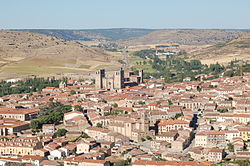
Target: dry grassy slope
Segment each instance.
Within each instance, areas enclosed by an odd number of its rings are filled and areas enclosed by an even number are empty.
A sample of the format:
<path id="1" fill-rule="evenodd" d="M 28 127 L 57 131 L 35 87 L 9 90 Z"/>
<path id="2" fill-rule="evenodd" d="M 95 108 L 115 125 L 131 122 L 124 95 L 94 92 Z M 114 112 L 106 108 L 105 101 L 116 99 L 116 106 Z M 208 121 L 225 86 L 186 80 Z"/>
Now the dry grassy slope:
<path id="1" fill-rule="evenodd" d="M 235 59 L 240 60 L 250 60 L 250 35 L 248 34 L 237 39 L 226 42 L 219 43 L 209 47 L 201 49 L 202 50 L 192 52 L 188 54 L 189 58 L 194 59 L 199 59 L 204 63 L 210 64 L 212 63 L 216 63 L 216 62 L 224 64 L 230 62 L 230 61 Z"/>
<path id="2" fill-rule="evenodd" d="M 45 35 L 32 33 L 28 32 L 10 31 L 1 30 L 0 33 L 0 58 L 1 72 L 0 77 L 4 73 L 10 74 L 14 73 L 27 74 L 59 73 L 75 72 L 90 71 L 95 70 L 102 67 L 111 66 L 117 66 L 121 65 L 117 62 L 117 57 L 112 56 L 108 54 L 101 49 L 95 48 L 84 47 L 82 43 L 75 41 L 65 41 L 58 38 Z"/>
<path id="3" fill-rule="evenodd" d="M 170 43 L 174 43 L 184 45 L 204 45 L 217 43 L 225 41 L 229 41 L 237 38 L 247 33 L 247 32 L 234 31 L 216 30 L 158 30 L 141 37 L 133 39 L 120 41 L 121 44 L 130 45 L 128 46 L 147 44 L 155 44 Z"/>

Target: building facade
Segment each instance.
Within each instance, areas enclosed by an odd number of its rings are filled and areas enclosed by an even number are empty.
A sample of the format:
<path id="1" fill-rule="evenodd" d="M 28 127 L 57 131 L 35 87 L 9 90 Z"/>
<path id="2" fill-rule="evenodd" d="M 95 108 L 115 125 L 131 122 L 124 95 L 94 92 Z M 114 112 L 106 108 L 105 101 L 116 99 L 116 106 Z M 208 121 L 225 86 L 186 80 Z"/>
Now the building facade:
<path id="1" fill-rule="evenodd" d="M 125 73 L 123 69 L 121 68 L 120 70 L 116 71 L 106 71 L 105 69 L 101 69 L 95 72 L 95 85 L 96 89 L 120 89 L 125 87 L 126 86 L 136 85 L 143 82 L 143 70 L 141 70 L 139 71 L 139 75 L 135 75 L 134 73 L 130 71 Z"/>

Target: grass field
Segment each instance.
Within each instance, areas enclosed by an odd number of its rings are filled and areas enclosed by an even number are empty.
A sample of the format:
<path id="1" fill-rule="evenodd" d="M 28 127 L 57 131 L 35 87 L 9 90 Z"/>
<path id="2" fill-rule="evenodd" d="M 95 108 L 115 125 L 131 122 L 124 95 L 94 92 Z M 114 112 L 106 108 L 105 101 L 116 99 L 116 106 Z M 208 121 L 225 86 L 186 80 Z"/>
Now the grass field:
<path id="1" fill-rule="evenodd" d="M 150 73 L 157 73 L 157 70 L 153 69 L 151 64 L 149 64 L 149 60 L 145 60 L 139 57 L 133 56 L 132 55 L 129 59 L 130 62 L 132 67 L 136 70 L 144 69 L 143 70 L 145 71 L 143 72 Z M 143 62 L 143 61 L 145 61 L 148 63 L 144 65 Z M 141 61 L 141 66 L 140 64 Z"/>
<path id="2" fill-rule="evenodd" d="M 85 60 L 84 58 L 74 57 L 57 57 L 57 59 L 56 60 L 51 57 L 47 57 L 46 56 L 42 57 L 33 57 L 21 60 L 21 61 L 14 62 L 7 64 L 1 68 L 0 73 L 6 73 L 21 74 L 52 74 L 73 73 L 86 72 L 93 71 L 98 69 L 111 67 L 114 66 L 118 66 L 121 64 L 115 60 L 116 59 L 107 61 L 102 59 L 94 59 L 89 58 Z"/>
<path id="3" fill-rule="evenodd" d="M 89 65 L 80 65 L 79 68 L 89 69 L 91 66 Z"/>

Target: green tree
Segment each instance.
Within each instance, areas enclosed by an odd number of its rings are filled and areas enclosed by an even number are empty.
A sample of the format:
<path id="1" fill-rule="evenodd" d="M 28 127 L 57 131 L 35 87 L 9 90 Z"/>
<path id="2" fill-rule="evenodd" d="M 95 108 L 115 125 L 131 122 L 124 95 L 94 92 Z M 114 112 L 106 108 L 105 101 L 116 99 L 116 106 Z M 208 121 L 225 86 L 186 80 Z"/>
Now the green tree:
<path id="1" fill-rule="evenodd" d="M 41 122 L 38 120 L 32 120 L 30 124 L 30 128 L 36 130 L 36 129 L 40 129 L 42 126 Z"/>
<path id="2" fill-rule="evenodd" d="M 30 126 L 33 129 L 39 129 L 41 128 L 43 124 L 54 124 L 58 123 L 63 120 L 63 118 L 64 114 L 71 111 L 71 106 L 69 105 L 65 105 L 61 103 L 57 102 L 52 102 L 41 108 L 40 109 L 38 112 L 38 119 L 34 120 L 31 121 Z"/>
<path id="3" fill-rule="evenodd" d="M 143 142 L 147 140 L 145 138 L 141 138 L 142 143 Z"/>
<path id="4" fill-rule="evenodd" d="M 71 90 L 70 93 L 72 95 L 76 94 L 76 91 L 75 90 Z"/>
<path id="5" fill-rule="evenodd" d="M 139 101 L 138 104 L 141 105 L 145 105 L 145 102 L 143 101 Z"/>
<path id="6" fill-rule="evenodd" d="M 81 136 L 83 138 L 90 138 L 90 136 L 84 132 L 83 132 Z"/>
<path id="7" fill-rule="evenodd" d="M 217 112 L 224 113 L 228 112 L 228 109 L 218 109 Z"/>
<path id="8" fill-rule="evenodd" d="M 177 113 L 174 118 L 174 119 L 178 119 L 179 117 L 184 116 L 183 112 L 179 113 Z"/>
<path id="9" fill-rule="evenodd" d="M 100 128 L 104 128 L 103 127 L 102 123 L 97 123 L 96 127 Z"/>
<path id="10" fill-rule="evenodd" d="M 77 112 L 78 111 L 82 112 L 83 110 L 83 108 L 79 105 L 75 105 L 74 108 Z"/>
<path id="11" fill-rule="evenodd" d="M 230 152 L 234 152 L 234 145 L 232 143 L 228 143 L 228 149 Z"/>
<path id="12" fill-rule="evenodd" d="M 117 108 L 119 106 L 117 105 L 119 104 L 115 103 L 111 105 L 113 106 L 111 107 Z"/>
<path id="13" fill-rule="evenodd" d="M 65 129 L 58 129 L 55 133 L 56 138 L 57 137 L 60 137 L 65 136 L 68 131 Z"/>
<path id="14" fill-rule="evenodd" d="M 170 100 L 168 100 L 168 105 L 173 105 L 173 102 Z"/>

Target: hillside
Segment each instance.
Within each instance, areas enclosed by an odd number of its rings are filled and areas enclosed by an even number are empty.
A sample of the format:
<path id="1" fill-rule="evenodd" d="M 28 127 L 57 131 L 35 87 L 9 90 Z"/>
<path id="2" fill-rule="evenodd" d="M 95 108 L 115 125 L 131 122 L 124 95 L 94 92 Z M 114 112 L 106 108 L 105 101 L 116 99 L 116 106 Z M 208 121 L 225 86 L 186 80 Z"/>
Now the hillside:
<path id="1" fill-rule="evenodd" d="M 209 64 L 218 62 L 224 64 L 236 59 L 239 60 L 250 60 L 250 35 L 246 35 L 236 39 L 230 41 L 224 42 L 223 42 L 207 47 L 197 51 L 191 52 L 188 55 L 189 58 L 194 59 L 199 59 L 204 63 Z"/>
<path id="2" fill-rule="evenodd" d="M 29 74 L 64 73 L 69 73 L 86 72 L 95 70 L 99 68 L 111 66 L 117 67 L 121 65 L 117 61 L 120 57 L 112 56 L 103 50 L 98 48 L 86 47 L 80 42 L 76 41 L 67 41 L 54 37 L 46 35 L 27 32 L 13 31 L 8 31 L 2 30 L 0 33 L 0 76 L 4 77 L 14 75 Z"/>
<path id="3" fill-rule="evenodd" d="M 171 43 L 183 45 L 207 45 L 219 43 L 225 41 L 229 41 L 235 39 L 244 35 L 248 33 L 243 31 L 220 30 L 158 30 L 150 33 L 141 37 L 140 37 L 133 39 L 129 39 L 120 41 L 121 44 L 126 45 L 132 46 L 137 45 L 156 44 L 160 44 Z"/>
<path id="4" fill-rule="evenodd" d="M 93 29 L 73 30 L 67 30 L 47 29 L 24 29 L 19 31 L 31 32 L 49 35 L 61 38 L 65 40 L 72 40 L 91 41 L 104 41 L 102 40 L 110 41 L 133 38 L 140 37 L 154 31 L 153 29 L 143 29 L 125 28 L 115 28 L 111 29 Z"/>

